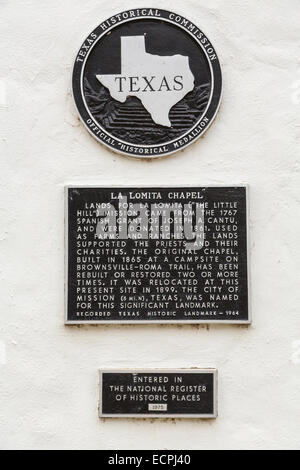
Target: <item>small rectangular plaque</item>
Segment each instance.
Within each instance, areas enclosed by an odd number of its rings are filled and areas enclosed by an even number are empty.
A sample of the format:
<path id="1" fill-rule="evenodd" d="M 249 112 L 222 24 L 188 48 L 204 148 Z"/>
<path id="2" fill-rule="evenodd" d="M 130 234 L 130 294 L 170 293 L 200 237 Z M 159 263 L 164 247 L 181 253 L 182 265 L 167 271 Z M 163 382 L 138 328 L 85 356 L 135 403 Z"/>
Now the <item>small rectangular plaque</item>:
<path id="1" fill-rule="evenodd" d="M 215 418 L 217 414 L 217 369 L 197 369 L 193 370 L 183 369 L 168 369 L 162 370 L 100 370 L 100 387 L 99 416 L 103 418 L 108 417 L 113 418 L 130 417 L 143 418 L 147 417 L 182 418 Z"/>
<path id="2" fill-rule="evenodd" d="M 66 188 L 66 246 L 67 256 L 66 279 L 66 323 L 227 323 L 250 323 L 250 314 L 248 304 L 247 215 L 247 186 L 221 187 L 208 187 L 147 188 L 71 187 Z"/>

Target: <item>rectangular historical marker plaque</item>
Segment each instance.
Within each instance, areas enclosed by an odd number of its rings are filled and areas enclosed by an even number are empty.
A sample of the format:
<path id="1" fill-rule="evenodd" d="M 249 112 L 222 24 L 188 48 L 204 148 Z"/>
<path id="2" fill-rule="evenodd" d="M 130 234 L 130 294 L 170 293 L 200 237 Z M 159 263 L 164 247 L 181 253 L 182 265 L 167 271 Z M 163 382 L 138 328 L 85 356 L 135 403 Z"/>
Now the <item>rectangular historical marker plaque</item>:
<path id="1" fill-rule="evenodd" d="M 66 243 L 67 257 L 66 280 L 66 323 L 217 323 L 250 323 L 248 303 L 247 216 L 247 188 L 243 186 L 231 187 L 120 188 L 94 187 L 66 187 Z"/>
<path id="2" fill-rule="evenodd" d="M 100 371 L 100 388 L 99 417 L 138 417 L 143 418 L 147 417 L 192 418 L 215 418 L 217 414 L 217 369 L 196 369 L 192 370 L 184 369 L 175 369 L 158 370 L 106 370 Z"/>

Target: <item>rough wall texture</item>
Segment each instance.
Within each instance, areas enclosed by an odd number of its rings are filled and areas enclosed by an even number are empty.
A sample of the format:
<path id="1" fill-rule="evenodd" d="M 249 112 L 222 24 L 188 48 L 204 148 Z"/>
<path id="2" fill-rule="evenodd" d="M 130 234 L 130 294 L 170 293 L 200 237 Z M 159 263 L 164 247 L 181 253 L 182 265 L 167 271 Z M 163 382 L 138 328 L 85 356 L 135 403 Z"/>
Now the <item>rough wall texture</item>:
<path id="1" fill-rule="evenodd" d="M 198 0 L 157 2 L 158 7 L 174 10 L 195 21 L 206 33 L 216 47 L 223 67 L 224 95 L 218 118 L 204 137 L 184 151 L 159 160 L 142 161 L 115 155 L 92 139 L 77 118 L 70 91 L 71 64 L 81 42 L 99 21 L 127 8 L 141 6 L 141 1 L 55 0 L 48 2 L 23 0 L 16 5 L 12 0 L 0 0 L 1 33 L 0 96 L 1 187 L 0 192 L 0 269 L 1 315 L 0 338 L 0 448 L 87 448 L 104 449 L 127 448 L 211 449 L 228 448 L 294 448 L 299 446 L 300 420 L 299 238 L 299 160 L 300 60 L 299 27 L 300 5 L 299 0 L 246 0 Z M 251 270 L 253 325 L 249 327 L 219 326 L 135 326 L 65 327 L 63 323 L 64 295 L 64 216 L 63 189 L 64 183 L 86 183 L 102 184 L 225 184 L 250 183 Z M 216 421 L 186 420 L 97 420 L 97 368 L 102 367 L 192 367 L 219 367 L 219 416 Z"/>

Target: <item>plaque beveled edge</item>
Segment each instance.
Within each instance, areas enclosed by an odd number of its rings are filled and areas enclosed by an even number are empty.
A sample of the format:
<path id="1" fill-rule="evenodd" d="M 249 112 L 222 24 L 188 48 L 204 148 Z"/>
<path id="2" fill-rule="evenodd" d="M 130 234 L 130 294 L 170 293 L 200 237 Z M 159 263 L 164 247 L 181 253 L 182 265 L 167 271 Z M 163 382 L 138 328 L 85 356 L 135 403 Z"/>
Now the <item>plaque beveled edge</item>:
<path id="1" fill-rule="evenodd" d="M 64 206 L 65 250 L 65 264 L 64 297 L 64 319 L 64 325 L 115 325 L 137 325 L 141 324 L 146 325 L 156 324 L 173 325 L 184 324 L 193 325 L 221 324 L 244 325 L 252 325 L 251 295 L 250 274 L 250 259 L 249 218 L 250 214 L 249 205 L 249 183 L 234 184 L 230 185 L 226 184 L 209 184 L 201 185 L 193 184 L 157 185 L 153 184 L 141 185 L 136 184 L 128 185 L 115 184 L 105 185 L 93 184 L 89 182 L 88 184 L 75 183 L 73 184 L 64 184 Z M 145 188 L 149 187 L 156 188 L 170 188 L 174 187 L 183 189 L 191 187 L 195 187 L 204 188 L 208 187 L 215 188 L 245 188 L 245 193 L 246 201 L 245 205 L 246 211 L 246 231 L 247 241 L 246 245 L 247 253 L 247 283 L 248 305 L 248 318 L 245 320 L 164 320 L 104 320 L 98 321 L 86 320 L 69 320 L 68 317 L 68 191 L 72 188 L 93 188 L 98 189 L 121 188 L 126 189 L 131 187 L 140 188 Z"/>
<path id="2" fill-rule="evenodd" d="M 143 419 L 147 418 L 166 419 L 215 419 L 218 415 L 218 368 L 206 368 L 151 368 L 142 369 L 140 368 L 134 369 L 119 369 L 107 368 L 99 369 L 99 391 L 98 412 L 98 416 L 100 419 L 111 418 L 132 418 L 136 419 L 140 418 Z M 102 410 L 102 392 L 103 374 L 106 373 L 132 373 L 130 374 L 139 373 L 155 373 L 160 374 L 167 373 L 182 374 L 186 373 L 193 374 L 213 374 L 213 413 L 209 414 L 183 414 L 185 413 L 177 414 L 157 414 L 153 413 L 141 414 L 133 413 L 123 414 L 104 414 Z"/>

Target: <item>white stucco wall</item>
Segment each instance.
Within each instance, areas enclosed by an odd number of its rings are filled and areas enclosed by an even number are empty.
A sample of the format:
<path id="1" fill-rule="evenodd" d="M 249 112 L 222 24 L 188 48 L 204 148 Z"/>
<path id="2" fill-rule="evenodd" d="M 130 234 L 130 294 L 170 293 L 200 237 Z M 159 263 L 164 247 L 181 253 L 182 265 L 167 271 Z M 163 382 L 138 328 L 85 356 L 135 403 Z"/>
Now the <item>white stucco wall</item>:
<path id="1" fill-rule="evenodd" d="M 142 1 L 66 0 L 20 0 L 0 0 L 1 57 L 0 66 L 0 134 L 1 152 L 0 175 L 0 280 L 1 304 L 0 347 L 0 448 L 158 449 L 299 448 L 300 420 L 300 353 L 299 224 L 300 56 L 299 29 L 300 5 L 299 0 L 208 0 L 150 2 L 153 6 L 173 10 L 191 19 L 204 30 L 217 49 L 223 69 L 224 95 L 218 118 L 204 137 L 184 151 L 162 159 L 147 161 L 126 158 L 112 153 L 94 140 L 79 121 L 71 98 L 70 81 L 72 61 L 82 41 L 98 22 L 125 9 L 150 4 Z M 250 183 L 251 278 L 253 323 L 251 327 L 225 326 L 130 326 L 64 327 L 64 209 L 63 186 L 68 183 L 171 185 L 182 184 L 227 184 Z M 97 368 L 103 367 L 194 367 L 219 368 L 219 417 L 215 420 L 99 420 L 97 416 L 98 382 Z"/>

